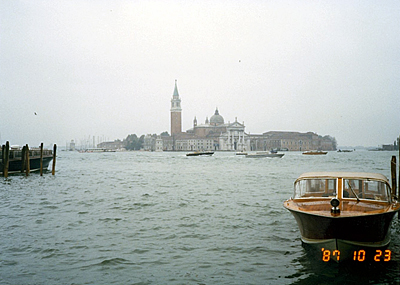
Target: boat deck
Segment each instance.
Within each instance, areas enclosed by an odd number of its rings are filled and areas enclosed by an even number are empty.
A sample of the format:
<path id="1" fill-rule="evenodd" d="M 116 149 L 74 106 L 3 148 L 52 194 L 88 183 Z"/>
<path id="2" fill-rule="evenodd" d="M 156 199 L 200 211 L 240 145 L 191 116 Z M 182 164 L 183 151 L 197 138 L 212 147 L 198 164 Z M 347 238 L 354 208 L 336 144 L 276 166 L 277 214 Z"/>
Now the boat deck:
<path id="1" fill-rule="evenodd" d="M 379 214 L 387 212 L 391 210 L 395 211 L 400 209 L 400 204 L 396 203 L 391 205 L 387 202 L 372 201 L 368 201 L 367 199 L 357 202 L 357 200 L 350 199 L 348 200 L 342 200 L 342 203 L 340 205 L 340 217 L 360 216 L 364 215 Z M 310 214 L 329 217 L 332 217 L 331 210 L 332 207 L 329 202 L 330 200 L 329 198 L 327 199 L 314 200 L 310 199 L 302 199 L 303 201 L 290 200 L 285 202 L 285 207 L 290 210 L 302 212 L 306 212 Z"/>

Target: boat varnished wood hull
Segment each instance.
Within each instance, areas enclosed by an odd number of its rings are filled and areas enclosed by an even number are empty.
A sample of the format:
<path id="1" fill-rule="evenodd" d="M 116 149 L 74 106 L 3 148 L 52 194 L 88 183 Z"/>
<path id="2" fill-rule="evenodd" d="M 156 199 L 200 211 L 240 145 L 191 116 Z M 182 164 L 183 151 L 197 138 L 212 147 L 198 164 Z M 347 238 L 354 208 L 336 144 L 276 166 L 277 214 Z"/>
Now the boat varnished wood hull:
<path id="1" fill-rule="evenodd" d="M 299 228 L 303 241 L 306 242 L 312 240 L 315 244 L 319 240 L 323 242 L 330 239 L 337 239 L 346 241 L 363 243 L 366 246 L 375 246 L 385 241 L 387 238 L 388 233 L 393 217 L 397 211 L 391 211 L 377 214 L 354 216 L 338 217 L 321 216 L 304 212 L 298 211 L 288 208 L 295 218 Z"/>

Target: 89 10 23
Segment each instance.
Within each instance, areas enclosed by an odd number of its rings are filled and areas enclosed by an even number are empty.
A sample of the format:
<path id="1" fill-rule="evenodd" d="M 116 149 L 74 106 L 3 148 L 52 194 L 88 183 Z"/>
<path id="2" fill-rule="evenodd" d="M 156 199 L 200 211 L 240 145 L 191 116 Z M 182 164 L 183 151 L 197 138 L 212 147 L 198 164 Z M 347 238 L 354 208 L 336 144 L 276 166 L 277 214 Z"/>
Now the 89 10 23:
<path id="1" fill-rule="evenodd" d="M 391 250 L 370 250 L 366 251 L 366 250 L 361 249 L 359 250 L 354 250 L 354 251 L 350 253 L 352 254 L 350 260 L 356 262 L 362 262 L 366 261 L 371 262 L 387 262 L 391 260 L 392 254 Z M 333 250 L 333 251 L 322 248 L 321 250 L 322 252 L 322 261 L 327 262 L 331 260 L 336 261 L 340 261 L 341 253 L 339 250 Z"/>

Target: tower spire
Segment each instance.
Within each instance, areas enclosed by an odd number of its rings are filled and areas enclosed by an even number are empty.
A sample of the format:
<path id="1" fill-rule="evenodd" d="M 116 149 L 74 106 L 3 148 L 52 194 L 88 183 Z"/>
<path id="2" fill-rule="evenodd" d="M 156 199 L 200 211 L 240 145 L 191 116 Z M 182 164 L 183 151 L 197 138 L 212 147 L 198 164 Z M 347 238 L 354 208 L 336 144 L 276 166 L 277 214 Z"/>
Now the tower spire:
<path id="1" fill-rule="evenodd" d="M 179 96 L 177 85 L 177 80 L 175 80 L 175 85 L 173 94 L 173 98 L 171 100 L 171 110 L 170 108 L 171 116 L 171 135 L 178 134 L 182 132 L 181 115 L 182 110 L 181 107 L 181 100 Z"/>
<path id="2" fill-rule="evenodd" d="M 179 95 L 177 87 L 177 81 L 175 78 L 175 86 L 173 96 L 174 100 L 176 98 L 179 98 Z"/>

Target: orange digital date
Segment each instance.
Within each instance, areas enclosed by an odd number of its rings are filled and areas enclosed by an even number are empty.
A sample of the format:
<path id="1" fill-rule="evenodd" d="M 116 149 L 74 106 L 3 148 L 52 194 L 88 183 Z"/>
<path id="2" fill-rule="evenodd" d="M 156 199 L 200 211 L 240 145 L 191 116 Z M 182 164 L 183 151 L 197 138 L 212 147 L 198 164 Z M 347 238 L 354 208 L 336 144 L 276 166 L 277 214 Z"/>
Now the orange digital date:
<path id="1" fill-rule="evenodd" d="M 375 250 L 375 253 L 373 259 L 374 262 L 387 262 L 391 260 L 391 250 Z M 338 250 L 331 251 L 323 248 L 321 249 L 322 253 L 322 259 L 325 263 L 331 260 L 331 258 L 336 258 L 336 262 L 340 260 L 340 251 Z M 353 252 L 353 261 L 362 262 L 366 260 L 367 254 L 365 250 L 359 250 Z"/>

